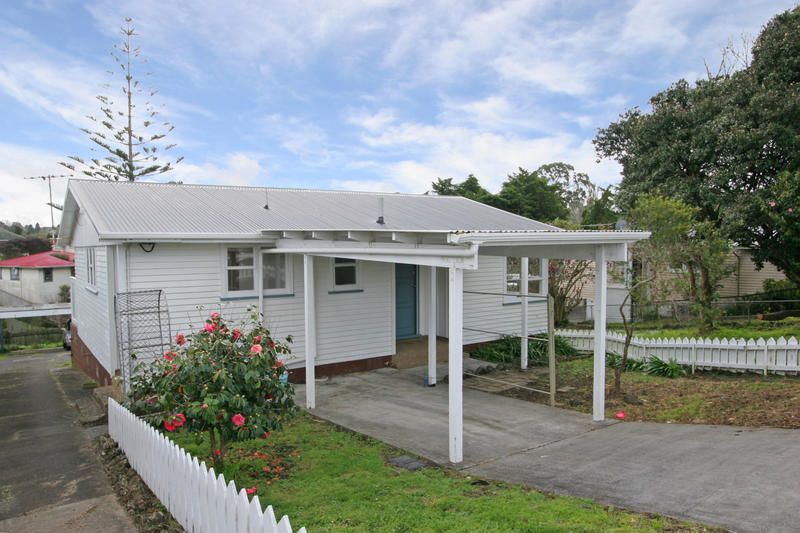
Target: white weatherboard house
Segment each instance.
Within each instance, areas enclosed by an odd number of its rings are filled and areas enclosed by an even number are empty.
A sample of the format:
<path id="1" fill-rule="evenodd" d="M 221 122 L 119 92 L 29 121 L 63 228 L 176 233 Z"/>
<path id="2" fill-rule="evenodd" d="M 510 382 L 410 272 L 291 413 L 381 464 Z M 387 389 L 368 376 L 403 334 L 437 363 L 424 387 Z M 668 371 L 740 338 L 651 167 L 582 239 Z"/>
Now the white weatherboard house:
<path id="1" fill-rule="evenodd" d="M 70 180 L 58 243 L 75 248 L 76 274 L 73 283 L 73 345 L 83 346 L 95 368 L 82 367 L 104 381 L 121 367 L 115 338 L 114 297 L 118 292 L 163 288 L 167 297 L 173 332 L 197 327 L 210 310 L 222 310 L 229 320 L 243 317 L 248 306 L 257 306 L 276 337 L 294 336 L 292 366 L 304 368 L 307 408 L 315 407 L 315 375 L 334 370 L 368 369 L 383 365 L 396 351 L 398 339 L 428 335 L 429 381 L 435 383 L 435 337 L 448 338 L 450 460 L 462 461 L 462 345 L 499 339 L 499 333 L 524 335 L 545 329 L 546 311 L 544 301 L 508 296 L 509 289 L 546 291 L 547 258 L 578 258 L 598 261 L 596 302 L 606 298 L 607 261 L 625 260 L 627 244 L 647 237 L 647 233 L 566 231 L 459 197 L 399 194 Z M 605 313 L 596 316 L 594 419 L 602 420 L 604 413 L 605 329 Z M 520 268 L 528 274 L 529 283 L 519 283 Z"/>

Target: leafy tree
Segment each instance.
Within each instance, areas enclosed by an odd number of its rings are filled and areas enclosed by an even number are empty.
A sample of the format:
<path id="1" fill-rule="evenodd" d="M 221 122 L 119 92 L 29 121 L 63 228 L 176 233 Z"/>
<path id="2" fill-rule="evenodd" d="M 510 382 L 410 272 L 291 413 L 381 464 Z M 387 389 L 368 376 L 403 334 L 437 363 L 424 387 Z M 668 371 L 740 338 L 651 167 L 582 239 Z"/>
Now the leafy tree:
<path id="1" fill-rule="evenodd" d="M 269 432 L 279 430 L 286 419 L 295 414 L 294 393 L 283 361 L 290 353 L 288 343 L 274 341 L 267 329 L 260 325 L 259 317 L 256 313 L 245 329 L 230 328 L 218 313 L 212 313 L 201 330 L 188 339 L 182 334 L 176 335 L 176 345 L 160 360 L 147 365 L 140 365 L 132 379 L 129 406 L 135 411 L 170 432 L 185 428 L 201 437 L 203 431 L 209 434 L 210 456 L 218 472 L 223 466 L 229 442 L 269 436 Z"/>
<path id="2" fill-rule="evenodd" d="M 558 187 L 563 200 L 570 213 L 570 220 L 576 223 L 580 222 L 587 204 L 596 197 L 597 188 L 585 173 L 576 172 L 574 166 L 561 162 L 556 162 L 543 165 L 536 170 L 536 174 L 544 179 L 549 183 Z"/>
<path id="3" fill-rule="evenodd" d="M 23 255 L 27 255 L 45 252 L 51 249 L 51 245 L 48 240 L 33 236 L 34 237 L 26 237 L 4 242 L 0 242 L 0 256 L 8 259 L 18 257 Z"/>
<path id="4" fill-rule="evenodd" d="M 494 204 L 494 195 L 480 185 L 479 180 L 471 173 L 464 182 L 454 183 L 452 178 L 443 179 L 439 178 L 431 184 L 433 191 L 442 196 L 460 196 L 490 205 Z"/>
<path id="5" fill-rule="evenodd" d="M 173 125 L 160 119 L 160 113 L 150 100 L 158 91 L 144 89 L 137 77 L 139 70 L 146 62 L 140 55 L 140 48 L 133 43 L 133 38 L 138 36 L 130 18 L 125 18 L 125 24 L 120 30 L 123 40 L 111 54 L 119 69 L 110 72 L 112 77 L 122 76 L 121 95 L 97 95 L 97 99 L 100 103 L 100 115 L 91 115 L 87 117 L 95 124 L 94 129 L 82 128 L 92 143 L 91 151 L 93 155 L 87 160 L 78 156 L 69 156 L 70 162 L 59 162 L 63 166 L 75 172 L 77 168 L 86 176 L 97 179 L 134 181 L 146 176 L 161 174 L 172 170 L 184 157 L 180 157 L 172 161 L 167 154 L 176 144 L 164 144 L 165 136 L 174 129 Z M 121 103 L 116 97 L 121 96 Z"/>
<path id="6" fill-rule="evenodd" d="M 582 214 L 581 225 L 590 227 L 597 226 L 613 226 L 620 218 L 620 214 L 616 207 L 614 189 L 610 186 L 601 190 L 601 195 L 590 198 L 586 207 Z"/>
<path id="7" fill-rule="evenodd" d="M 560 185 L 549 183 L 547 179 L 536 172 L 531 172 L 520 167 L 517 172 L 508 176 L 496 198 L 496 206 L 507 211 L 536 220 L 547 222 L 568 217 L 570 213 L 561 194 L 562 190 Z"/>

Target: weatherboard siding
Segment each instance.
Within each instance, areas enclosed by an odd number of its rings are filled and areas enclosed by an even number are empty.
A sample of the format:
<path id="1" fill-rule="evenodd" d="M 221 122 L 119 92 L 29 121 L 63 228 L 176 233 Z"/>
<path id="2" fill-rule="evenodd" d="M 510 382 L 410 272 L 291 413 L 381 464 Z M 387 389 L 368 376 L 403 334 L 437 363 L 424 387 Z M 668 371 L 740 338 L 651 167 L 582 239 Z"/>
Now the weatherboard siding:
<path id="1" fill-rule="evenodd" d="M 72 296 L 74 313 L 72 319 L 78 329 L 80 337 L 101 365 L 112 375 L 116 367 L 116 362 L 112 360 L 111 342 L 117 339 L 111 339 L 110 328 L 110 317 L 113 316 L 109 307 L 108 280 L 108 246 L 94 246 L 95 254 L 95 285 L 90 285 L 87 280 L 87 246 L 75 246 L 75 278 L 72 285 Z"/>

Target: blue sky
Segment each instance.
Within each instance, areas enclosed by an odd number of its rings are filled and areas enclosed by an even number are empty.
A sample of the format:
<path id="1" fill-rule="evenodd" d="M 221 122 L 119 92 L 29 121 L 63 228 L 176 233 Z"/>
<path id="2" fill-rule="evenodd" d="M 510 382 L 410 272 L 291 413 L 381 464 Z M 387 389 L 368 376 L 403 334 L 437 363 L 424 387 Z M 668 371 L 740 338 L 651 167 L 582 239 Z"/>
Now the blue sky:
<path id="1" fill-rule="evenodd" d="M 44 184 L 21 180 L 22 176 L 64 172 L 56 163 L 68 155 L 88 155 L 88 141 L 79 130 L 98 109 L 95 99 L 113 66 L 109 53 L 125 16 L 134 17 L 151 74 L 144 83 L 159 90 L 156 100 L 176 128 L 170 137 L 185 160 L 167 178 L 191 182 L 417 192 L 425 192 L 436 177 L 462 178 L 473 172 L 492 191 L 518 166 L 531 169 L 552 161 L 567 161 L 602 185 L 619 182 L 619 169 L 612 161 L 597 163 L 590 139 L 627 107 L 646 106 L 649 96 L 681 77 L 693 80 L 705 74 L 704 60 L 715 66 L 723 46 L 744 36 L 755 37 L 771 16 L 795 5 L 795 1 L 725 0 L 508 2 L 364 0 L 265 2 L 228 1 L 176 2 L 161 0 L 30 0 L 4 3 L 0 23 L 0 220 L 49 223 Z M 58 184 L 55 195 L 63 197 L 64 184 Z"/>

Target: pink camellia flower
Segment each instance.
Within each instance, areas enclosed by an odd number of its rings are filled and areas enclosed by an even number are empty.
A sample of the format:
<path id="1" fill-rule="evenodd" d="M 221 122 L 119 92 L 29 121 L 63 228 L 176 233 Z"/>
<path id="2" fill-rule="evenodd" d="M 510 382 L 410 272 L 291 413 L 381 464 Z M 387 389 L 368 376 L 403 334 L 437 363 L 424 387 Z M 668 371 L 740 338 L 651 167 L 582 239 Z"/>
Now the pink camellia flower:
<path id="1" fill-rule="evenodd" d="M 787 212 L 792 213 L 793 213 L 794 209 L 793 211 L 793 207 L 792 209 L 791 207 L 787 209 Z"/>
<path id="2" fill-rule="evenodd" d="M 245 423 L 246 419 L 245 418 L 242 414 L 238 413 L 231 417 L 231 421 L 233 425 L 237 427 L 241 427 Z"/>
<path id="3" fill-rule="evenodd" d="M 776 202 L 774 201 L 769 201 L 768 204 L 770 207 L 774 207 L 776 206 Z"/>
<path id="4" fill-rule="evenodd" d="M 165 429 L 170 432 L 171 432 L 175 431 L 177 426 L 170 420 L 165 420 L 164 423 Z"/>
<path id="5" fill-rule="evenodd" d="M 258 354 L 262 353 L 263 349 L 263 347 L 259 344 L 255 344 L 251 346 L 250 352 L 253 354 Z"/>
<path id="6" fill-rule="evenodd" d="M 181 346 L 185 344 L 186 344 L 186 338 L 184 334 L 182 333 L 178 333 L 175 338 L 176 345 L 177 344 Z"/>
<path id="7" fill-rule="evenodd" d="M 282 360 L 278 359 L 274 365 L 271 367 L 274 369 L 280 368 L 284 366 L 284 362 Z"/>
<path id="8" fill-rule="evenodd" d="M 181 413 L 178 413 L 174 415 L 172 422 L 175 427 L 180 427 L 184 425 L 186 421 L 186 419 L 185 415 Z"/>
<path id="9" fill-rule="evenodd" d="M 616 413 L 615 418 L 617 418 L 619 420 L 625 420 L 626 416 L 625 412 L 619 411 L 621 412 Z"/>
<path id="10" fill-rule="evenodd" d="M 259 335 L 255 337 L 254 336 L 253 342 L 257 344 L 260 344 L 262 339 L 260 335 Z"/>
<path id="11" fill-rule="evenodd" d="M 218 449 L 216 449 L 214 453 L 216 454 L 214 455 L 220 456 L 221 454 L 220 450 Z"/>
<path id="12" fill-rule="evenodd" d="M 209 333 L 213 333 L 216 328 L 214 325 L 210 323 L 206 323 L 204 327 L 204 330 Z"/>
<path id="13" fill-rule="evenodd" d="M 165 359 L 168 361 L 172 361 L 176 356 L 177 355 L 173 352 L 169 351 L 165 353 Z"/>
<path id="14" fill-rule="evenodd" d="M 233 333 L 233 337 L 234 341 L 238 340 L 241 335 L 241 334 L 240 330 L 236 329 L 234 329 Z"/>
<path id="15" fill-rule="evenodd" d="M 212 321 L 216 321 L 220 318 L 220 314 L 217 312 L 212 312 L 210 315 L 210 317 Z"/>
<path id="16" fill-rule="evenodd" d="M 207 408 L 208 410 L 208 405 L 209 404 L 205 403 L 202 405 L 202 409 L 206 410 Z"/>
<path id="17" fill-rule="evenodd" d="M 246 489 L 246 494 L 249 495 L 255 494 L 257 491 L 257 487 L 254 486 Z"/>

